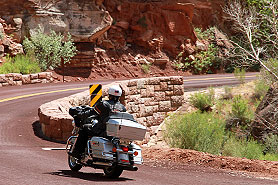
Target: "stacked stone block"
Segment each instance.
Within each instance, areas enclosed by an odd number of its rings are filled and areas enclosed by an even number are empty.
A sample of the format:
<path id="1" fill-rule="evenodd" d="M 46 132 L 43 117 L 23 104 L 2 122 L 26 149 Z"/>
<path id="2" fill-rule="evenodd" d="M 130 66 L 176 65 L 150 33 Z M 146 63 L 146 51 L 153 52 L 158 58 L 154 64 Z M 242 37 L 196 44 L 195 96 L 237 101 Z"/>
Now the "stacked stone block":
<path id="1" fill-rule="evenodd" d="M 49 83 L 53 82 L 52 73 L 50 72 L 42 72 L 40 73 L 24 75 L 18 73 L 0 74 L 0 87 L 9 86 L 18 86 L 26 84 L 45 83 Z"/>
<path id="2" fill-rule="evenodd" d="M 159 125 L 164 119 L 167 113 L 167 112 L 174 111 L 183 104 L 183 100 L 184 89 L 183 87 L 183 77 L 158 77 L 156 78 L 150 78 L 137 80 L 133 80 L 126 82 L 124 86 L 125 94 L 125 99 L 124 103 L 126 106 L 129 113 L 133 114 L 136 119 L 142 124 L 148 127 L 155 126 Z"/>
<path id="3" fill-rule="evenodd" d="M 123 94 L 121 101 L 126 107 L 128 112 L 132 114 L 138 122 L 148 127 L 148 133 L 146 137 L 150 137 L 151 133 L 163 121 L 168 112 L 174 111 L 182 105 L 184 98 L 183 77 L 159 77 L 153 78 L 131 80 L 118 82 L 114 83 L 121 86 L 123 90 Z M 88 90 L 68 97 L 63 98 L 41 105 L 39 109 L 39 114 L 40 122 L 44 135 L 53 139 L 64 141 L 71 135 L 72 125 L 71 123 L 73 119 L 68 113 L 69 108 L 73 106 L 85 105 L 89 105 L 89 86 Z M 107 95 L 108 88 L 114 84 L 111 84 L 103 86 L 103 96 Z"/>

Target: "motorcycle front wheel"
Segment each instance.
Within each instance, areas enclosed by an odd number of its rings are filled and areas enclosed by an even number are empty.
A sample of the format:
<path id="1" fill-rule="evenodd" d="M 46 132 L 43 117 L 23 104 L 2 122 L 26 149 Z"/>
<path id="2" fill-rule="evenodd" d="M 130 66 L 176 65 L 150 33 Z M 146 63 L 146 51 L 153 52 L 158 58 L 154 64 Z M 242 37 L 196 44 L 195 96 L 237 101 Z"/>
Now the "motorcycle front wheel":
<path id="1" fill-rule="evenodd" d="M 82 165 L 77 163 L 77 159 L 76 158 L 69 155 L 68 156 L 68 164 L 71 170 L 76 172 L 80 170 L 82 167 Z"/>
<path id="2" fill-rule="evenodd" d="M 105 176 L 109 177 L 110 178 L 117 178 L 122 174 L 123 170 L 123 168 L 118 166 L 114 166 L 116 167 L 107 167 L 103 169 L 103 170 L 105 174 Z"/>

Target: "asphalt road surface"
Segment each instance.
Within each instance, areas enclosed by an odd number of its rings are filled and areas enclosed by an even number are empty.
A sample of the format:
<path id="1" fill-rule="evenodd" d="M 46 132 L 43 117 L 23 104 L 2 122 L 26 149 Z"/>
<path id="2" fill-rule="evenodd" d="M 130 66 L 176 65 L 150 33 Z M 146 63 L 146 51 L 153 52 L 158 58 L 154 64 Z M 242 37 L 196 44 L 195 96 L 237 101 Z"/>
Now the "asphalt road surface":
<path id="1" fill-rule="evenodd" d="M 96 83 L 106 84 L 110 81 L 95 82 L 71 83 L 43 84 L 33 85 L 28 85 L 17 87 L 6 87 L 0 88 L 0 185 L 27 185 L 78 184 L 136 184 L 140 185 L 183 184 L 202 184 L 206 185 L 215 184 L 250 184 L 254 185 L 259 184 L 278 184 L 278 181 L 254 178 L 243 174 L 195 166 L 185 166 L 179 169 L 170 169 L 159 167 L 152 167 L 146 164 L 139 166 L 138 172 L 132 172 L 124 171 L 120 178 L 112 180 L 104 177 L 102 171 L 86 167 L 82 168 L 80 172 L 71 172 L 67 164 L 67 155 L 64 150 L 54 150 L 46 151 L 41 148 L 64 148 L 65 144 L 52 142 L 39 137 L 36 131 L 38 118 L 37 114 L 38 108 L 41 104 L 63 97 L 83 91 L 87 88 L 89 84 Z"/>

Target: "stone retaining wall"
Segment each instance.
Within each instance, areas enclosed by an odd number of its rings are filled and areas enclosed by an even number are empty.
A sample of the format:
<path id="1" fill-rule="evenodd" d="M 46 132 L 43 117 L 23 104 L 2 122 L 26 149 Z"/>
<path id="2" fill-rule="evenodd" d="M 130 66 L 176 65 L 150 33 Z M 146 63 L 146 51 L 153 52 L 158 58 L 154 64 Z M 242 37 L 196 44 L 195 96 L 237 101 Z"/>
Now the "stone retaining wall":
<path id="1" fill-rule="evenodd" d="M 123 89 L 123 94 L 121 101 L 126 107 L 128 112 L 132 114 L 138 122 L 148 127 L 148 131 L 145 138 L 148 139 L 158 126 L 164 119 L 168 112 L 174 111 L 182 105 L 184 98 L 183 77 L 157 77 L 155 78 L 150 78 L 117 82 Z M 64 141 L 71 135 L 72 127 L 72 118 L 68 113 L 69 108 L 73 106 L 85 105 L 89 105 L 89 90 L 63 98 L 41 105 L 39 109 L 39 113 L 40 122 L 44 135 L 50 138 Z M 103 93 L 106 97 L 108 88 L 113 84 L 103 86 Z"/>
<path id="2" fill-rule="evenodd" d="M 18 86 L 26 84 L 44 83 L 48 83 L 53 82 L 52 73 L 50 72 L 42 72 L 40 73 L 23 75 L 18 73 L 0 74 L 0 87 L 9 86 Z"/>

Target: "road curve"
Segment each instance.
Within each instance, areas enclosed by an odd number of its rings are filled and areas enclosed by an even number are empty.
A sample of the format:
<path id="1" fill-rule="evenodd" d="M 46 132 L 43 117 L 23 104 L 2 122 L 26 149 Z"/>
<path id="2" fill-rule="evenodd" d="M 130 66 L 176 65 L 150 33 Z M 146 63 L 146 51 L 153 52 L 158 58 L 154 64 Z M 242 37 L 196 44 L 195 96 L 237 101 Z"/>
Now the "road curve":
<path id="1" fill-rule="evenodd" d="M 230 173 L 226 171 L 209 169 L 198 166 L 185 166 L 181 169 L 170 169 L 159 167 L 152 167 L 147 164 L 140 166 L 138 172 L 124 172 L 120 178 L 116 180 L 108 179 L 102 175 L 102 171 L 89 168 L 84 168 L 78 173 L 71 172 L 67 164 L 67 156 L 65 151 L 59 150 L 46 151 L 41 149 L 46 147 L 57 148 L 65 147 L 64 144 L 48 141 L 38 137 L 36 131 L 38 118 L 37 113 L 38 108 L 41 104 L 82 91 L 82 89 L 75 89 L 83 87 L 86 88 L 89 84 L 96 83 L 100 83 L 105 84 L 111 81 L 95 81 L 93 82 L 71 83 L 45 84 L 20 86 L 21 87 L 6 87 L 0 88 L 0 180 L 0 184 L 19 185 L 17 184 L 25 185 L 74 184 L 150 184 L 207 184 L 278 184 L 275 181 L 251 178 L 244 175 L 235 175 L 235 173 Z M 69 89 L 69 91 L 64 90 Z"/>

